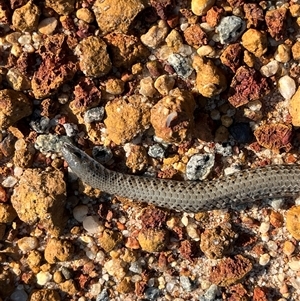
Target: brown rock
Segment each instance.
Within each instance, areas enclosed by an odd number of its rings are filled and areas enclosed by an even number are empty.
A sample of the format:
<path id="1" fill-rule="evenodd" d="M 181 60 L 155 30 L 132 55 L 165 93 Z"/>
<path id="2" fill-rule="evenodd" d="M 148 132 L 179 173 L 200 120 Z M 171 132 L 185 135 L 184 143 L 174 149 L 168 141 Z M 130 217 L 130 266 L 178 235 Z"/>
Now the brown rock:
<path id="1" fill-rule="evenodd" d="M 37 273 L 39 271 L 41 262 L 43 258 L 40 252 L 35 250 L 32 250 L 28 255 L 27 259 L 27 263 L 30 269 Z"/>
<path id="2" fill-rule="evenodd" d="M 234 43 L 236 44 L 231 44 L 226 47 L 222 53 L 220 57 L 222 63 L 228 67 L 235 73 L 241 64 L 242 58 L 242 46 L 238 43 Z"/>
<path id="3" fill-rule="evenodd" d="M 78 292 L 78 288 L 77 290 L 75 283 L 73 279 L 71 279 L 66 281 L 62 283 L 61 282 L 59 286 L 62 292 L 64 292 L 69 295 L 74 295 Z"/>
<path id="4" fill-rule="evenodd" d="M 292 53 L 293 59 L 299 61 L 300 59 L 300 42 L 298 41 L 296 41 L 293 45 L 291 49 L 292 51 Z"/>
<path id="5" fill-rule="evenodd" d="M 256 28 L 264 21 L 264 17 L 263 10 L 257 3 L 245 3 L 243 6 L 244 11 L 245 13 L 245 17 L 247 20 L 247 28 L 253 27 Z"/>
<path id="6" fill-rule="evenodd" d="M 45 6 L 50 8 L 54 10 L 57 14 L 62 15 L 67 15 L 71 14 L 74 10 L 74 8 L 75 0 L 46 0 L 45 2 Z"/>
<path id="7" fill-rule="evenodd" d="M 9 84 L 13 90 L 14 89 L 16 91 L 20 91 L 27 90 L 31 88 L 30 80 L 16 68 L 12 68 L 10 69 L 9 69 L 6 75 L 6 79 Z"/>
<path id="8" fill-rule="evenodd" d="M 79 123 L 84 123 L 84 113 L 89 109 L 95 107 L 99 105 L 101 101 L 101 92 L 96 86 L 92 79 L 84 77 L 82 77 L 79 81 L 74 90 L 74 100 L 70 102 L 69 106 L 73 113 L 77 118 Z"/>
<path id="9" fill-rule="evenodd" d="M 106 75 L 111 69 L 112 65 L 109 56 L 107 52 L 107 46 L 105 42 L 100 38 L 95 36 L 91 36 L 82 40 L 79 44 L 77 49 L 80 53 L 79 57 L 80 63 L 80 68 L 86 76 L 99 77 Z"/>
<path id="10" fill-rule="evenodd" d="M 144 229 L 139 232 L 138 237 L 138 241 L 142 249 L 143 250 L 147 252 L 159 252 L 165 249 L 168 243 L 169 239 L 169 233 L 167 230 L 163 229 L 152 229 L 148 228 L 150 229 Z"/>
<path id="11" fill-rule="evenodd" d="M 289 112 L 292 118 L 292 122 L 293 126 L 300 126 L 300 88 L 299 86 L 296 92 L 290 100 L 289 103 Z"/>
<path id="12" fill-rule="evenodd" d="M 208 10 L 206 16 L 206 22 L 207 22 L 209 26 L 214 27 L 219 23 L 224 12 L 224 9 L 217 6 L 214 6 Z"/>
<path id="13" fill-rule="evenodd" d="M 193 66 L 197 73 L 196 83 L 197 91 L 205 97 L 211 98 L 219 94 L 227 88 L 226 78 L 222 72 L 211 60 L 199 57 L 199 56 L 194 55 Z"/>
<path id="14" fill-rule="evenodd" d="M 253 291 L 253 301 L 268 301 L 268 298 L 266 293 L 266 289 L 264 289 L 260 287 L 255 287 Z"/>
<path id="15" fill-rule="evenodd" d="M 193 24 L 184 31 L 184 37 L 187 44 L 194 47 L 194 48 L 198 48 L 202 45 L 206 45 L 208 42 L 206 33 L 202 30 L 199 24 Z"/>
<path id="16" fill-rule="evenodd" d="M 215 228 L 211 229 L 207 229 L 201 234 L 200 249 L 208 258 L 212 259 L 216 259 L 221 258 L 230 253 L 234 247 L 234 243 L 237 237 L 236 233 L 226 225 L 220 225 Z"/>
<path id="17" fill-rule="evenodd" d="M 103 38 L 108 45 L 111 52 L 112 59 L 115 67 L 123 67 L 130 68 L 133 64 L 142 59 L 147 57 L 149 53 L 146 47 L 141 43 L 137 37 L 114 32 L 104 37 Z"/>
<path id="18" fill-rule="evenodd" d="M 35 149 L 33 145 L 34 144 L 26 143 L 27 142 L 23 139 L 19 139 L 16 143 L 17 143 L 17 147 L 14 153 L 13 161 L 15 165 L 24 168 L 31 167 L 34 157 L 35 153 Z"/>
<path id="19" fill-rule="evenodd" d="M 140 0 L 119 0 L 117 6 L 115 0 L 96 0 L 94 4 L 93 9 L 97 22 L 102 34 L 104 35 L 113 31 L 127 33 L 128 30 L 132 22 L 139 12 L 141 12 L 145 7 L 144 1 Z"/>
<path id="20" fill-rule="evenodd" d="M 31 84 L 34 95 L 37 98 L 44 98 L 51 95 L 56 92 L 58 88 L 69 80 L 71 80 L 77 70 L 77 66 L 74 62 L 74 57 L 68 55 L 69 49 L 67 44 L 65 35 L 61 34 L 55 34 L 57 35 L 48 36 L 43 46 L 39 51 L 42 58 L 42 62 L 39 67 L 37 71 L 35 72 L 31 81 Z"/>
<path id="21" fill-rule="evenodd" d="M 254 54 L 256 57 L 260 58 L 267 50 L 267 37 L 265 33 L 255 29 L 248 29 L 242 36 L 242 43 L 245 48 L 250 52 Z"/>
<path id="22" fill-rule="evenodd" d="M 40 14 L 41 13 L 38 7 L 33 2 L 33 0 L 30 0 L 23 6 L 19 8 L 15 9 L 15 10 L 12 17 L 12 23 L 15 28 L 20 31 L 33 31 L 37 29 L 38 22 Z"/>
<path id="23" fill-rule="evenodd" d="M 287 9 L 285 8 L 277 8 L 279 9 L 269 10 L 267 11 L 265 16 L 265 20 L 268 28 L 268 32 L 270 33 L 271 37 L 275 39 L 276 41 L 283 40 L 285 37 L 287 32 L 286 30 L 286 26 L 287 22 L 286 21 L 287 13 Z"/>
<path id="24" fill-rule="evenodd" d="M 217 265 L 212 268 L 209 279 L 213 283 L 219 286 L 229 286 L 234 284 L 242 280 L 252 269 L 252 264 L 249 259 L 246 258 L 241 255 L 237 255 L 232 258 L 226 258 L 219 261 Z"/>
<path id="25" fill-rule="evenodd" d="M 198 16 L 202 16 L 206 14 L 209 9 L 214 5 L 215 1 L 216 0 L 192 0 L 191 3 L 191 9 L 194 14 Z"/>
<path id="26" fill-rule="evenodd" d="M 124 277 L 126 278 L 122 279 L 120 283 L 116 286 L 116 289 L 119 293 L 123 294 L 127 294 L 133 291 L 134 289 L 134 283 L 129 279 L 132 277 Z"/>
<path id="27" fill-rule="evenodd" d="M 176 89 L 174 89 L 169 95 L 161 99 L 156 105 L 152 107 L 151 112 L 151 123 L 154 128 L 156 135 L 161 138 L 165 141 L 170 142 L 181 142 L 190 139 L 192 130 L 194 126 L 193 114 L 195 107 L 195 102 L 193 97 L 191 93 L 187 91 Z"/>
<path id="28" fill-rule="evenodd" d="M 68 261 L 71 257 L 73 254 L 73 246 L 71 242 L 69 241 L 64 240 L 60 240 L 56 238 L 50 238 L 47 243 L 44 253 L 44 255 L 45 259 L 48 263 L 53 264 L 57 262 Z"/>
<path id="29" fill-rule="evenodd" d="M 87 23 L 91 23 L 93 22 L 95 18 L 93 13 L 87 8 L 81 8 L 76 11 L 76 17 L 81 20 L 82 20 Z"/>
<path id="30" fill-rule="evenodd" d="M 107 117 L 104 121 L 107 129 L 108 138 L 112 140 L 115 144 L 121 144 L 129 141 L 133 139 L 138 133 L 143 132 L 145 128 L 149 127 L 150 111 L 148 105 L 142 101 L 142 97 L 138 95 L 135 95 L 128 98 L 128 103 L 123 99 L 117 99 L 107 104 L 105 108 Z"/>
<path id="31" fill-rule="evenodd" d="M 279 212 L 274 211 L 272 210 L 270 214 L 270 224 L 275 228 L 281 228 L 283 224 L 284 220 L 282 214 Z"/>
<path id="32" fill-rule="evenodd" d="M 248 103 L 250 101 L 258 100 L 267 94 L 270 90 L 269 86 L 265 77 L 263 79 L 259 72 L 252 68 L 249 68 L 242 66 L 237 71 L 231 83 L 230 88 L 230 95 L 231 95 L 228 99 L 231 104 L 235 107 L 238 107 Z"/>
<path id="33" fill-rule="evenodd" d="M 12 206 L 13 205 L 8 204 L 0 203 L 0 223 L 11 223 L 17 216 L 16 212 Z"/>
<path id="34" fill-rule="evenodd" d="M 38 221 L 40 226 L 46 229 L 51 235 L 56 236 L 63 230 L 65 224 L 64 211 L 64 206 L 66 198 L 66 188 L 63 173 L 57 170 L 53 170 L 51 169 L 43 171 L 38 169 L 26 169 L 23 173 L 18 185 L 14 190 L 14 192 L 11 198 L 11 202 L 19 217 L 22 221 L 32 225 Z"/>
<path id="35" fill-rule="evenodd" d="M 123 93 L 124 91 L 124 85 L 125 85 L 124 81 L 121 80 L 116 78 L 110 78 L 112 79 L 108 79 L 105 85 L 106 91 L 108 93 L 115 95 L 119 95 Z"/>
<path id="36" fill-rule="evenodd" d="M 32 103 L 23 93 L 8 89 L 3 89 L 5 90 L 0 90 L 0 129 L 6 129 L 10 126 L 14 124 L 18 121 L 32 113 Z"/>
<path id="37" fill-rule="evenodd" d="M 276 150 L 285 149 L 289 150 L 291 148 L 292 128 L 291 126 L 283 124 L 267 124 L 262 126 L 261 126 L 254 131 L 254 134 L 256 138 L 258 143 L 262 146 L 269 149 Z"/>
<path id="38" fill-rule="evenodd" d="M 146 150 L 143 146 L 137 145 L 131 145 L 126 157 L 126 166 L 130 169 L 132 173 L 140 172 L 144 170 L 147 166 L 148 162 L 148 158 Z"/>
<path id="39" fill-rule="evenodd" d="M 165 225 L 167 217 L 167 216 L 166 212 L 155 207 L 147 207 L 142 211 L 141 218 L 143 228 L 161 228 Z"/>
<path id="40" fill-rule="evenodd" d="M 105 251 L 108 252 L 112 251 L 118 243 L 122 240 L 122 236 L 121 233 L 107 229 L 103 231 L 103 232 L 98 239 L 100 247 Z"/>
<path id="41" fill-rule="evenodd" d="M 286 227 L 288 231 L 295 239 L 300 240 L 300 206 L 294 206 L 288 210 L 286 214 Z"/>
<path id="42" fill-rule="evenodd" d="M 48 289 L 39 289 L 41 290 L 36 290 L 31 293 L 29 299 L 29 301 L 38 301 L 42 300 L 53 301 L 60 301 L 61 299 L 59 294 L 56 290 Z"/>
<path id="43" fill-rule="evenodd" d="M 147 32 L 140 37 L 142 43 L 150 48 L 155 48 L 163 42 L 164 42 L 165 39 L 168 33 L 169 29 L 166 22 L 162 20 L 159 20 L 157 25 L 152 26 Z"/>

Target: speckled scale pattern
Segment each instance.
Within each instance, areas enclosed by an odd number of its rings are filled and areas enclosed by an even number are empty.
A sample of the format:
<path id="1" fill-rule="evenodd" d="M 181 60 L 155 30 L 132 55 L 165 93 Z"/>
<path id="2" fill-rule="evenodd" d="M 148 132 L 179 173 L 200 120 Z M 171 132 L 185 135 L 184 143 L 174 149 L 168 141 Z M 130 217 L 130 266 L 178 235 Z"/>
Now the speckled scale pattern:
<path id="1" fill-rule="evenodd" d="M 254 169 L 244 170 L 233 175 L 216 180 L 200 182 L 196 181 L 178 181 L 139 176 L 128 175 L 109 170 L 97 162 L 75 146 L 67 144 L 63 146 L 62 151 L 63 155 L 69 166 L 73 171 L 79 177 L 87 184 L 102 191 L 135 200 L 150 203 L 162 207 L 188 212 L 195 212 L 226 208 L 241 204 L 246 202 L 250 202 L 267 197 L 288 196 L 300 194 L 300 166 L 296 165 L 278 165 L 261 167 Z"/>

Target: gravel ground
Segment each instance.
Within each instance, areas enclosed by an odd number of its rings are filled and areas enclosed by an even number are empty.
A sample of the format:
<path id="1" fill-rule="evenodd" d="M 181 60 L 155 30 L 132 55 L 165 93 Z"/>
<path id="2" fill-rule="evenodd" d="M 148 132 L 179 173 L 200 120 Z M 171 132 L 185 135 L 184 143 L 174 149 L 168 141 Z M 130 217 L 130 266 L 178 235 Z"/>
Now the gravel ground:
<path id="1" fill-rule="evenodd" d="M 300 201 L 297 196 L 258 200 L 253 205 L 242 204 L 229 209 L 190 214 L 157 207 L 106 194 L 86 185 L 69 168 L 60 153 L 60 146 L 66 142 L 75 144 L 110 169 L 124 173 L 169 179 L 203 181 L 229 175 L 240 170 L 273 164 L 299 164 L 300 89 L 299 85 L 300 37 L 300 1 L 196 0 L 57 0 L 0 0 L 0 259 L 0 301 L 67 300 L 87 301 L 146 300 L 202 301 L 225 300 L 300 300 L 300 293 Z"/>

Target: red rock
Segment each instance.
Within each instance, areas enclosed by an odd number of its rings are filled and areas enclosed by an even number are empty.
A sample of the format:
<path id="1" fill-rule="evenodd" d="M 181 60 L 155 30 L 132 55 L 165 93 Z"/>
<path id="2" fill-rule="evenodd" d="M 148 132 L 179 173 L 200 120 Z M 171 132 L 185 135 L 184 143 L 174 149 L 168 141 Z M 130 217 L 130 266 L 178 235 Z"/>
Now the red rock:
<path id="1" fill-rule="evenodd" d="M 270 149 L 278 151 L 281 149 L 285 149 L 286 151 L 290 150 L 291 146 L 292 131 L 292 127 L 288 125 L 277 123 L 279 124 L 268 124 L 261 126 L 257 129 L 255 130 L 254 134 L 256 138 L 258 143 L 262 146 L 268 149 Z"/>
<path id="2" fill-rule="evenodd" d="M 270 88 L 266 78 L 263 78 L 255 69 L 242 66 L 237 71 L 231 83 L 230 88 L 230 95 L 231 95 L 228 99 L 229 101 L 234 107 L 238 107 L 248 103 L 250 101 L 258 100 L 270 92 Z"/>
<path id="3" fill-rule="evenodd" d="M 287 9 L 285 8 L 278 8 L 280 9 L 269 10 L 266 12 L 265 19 L 268 29 L 269 32 L 272 38 L 273 38 L 277 41 L 282 40 L 285 38 L 286 34 L 286 26 L 287 22 L 286 21 L 287 13 Z"/>
<path id="4" fill-rule="evenodd" d="M 256 3 L 245 3 L 243 7 L 244 9 L 245 14 L 245 18 L 248 20 L 247 24 L 247 28 L 249 28 L 253 26 L 254 28 L 258 27 L 258 25 L 264 21 L 264 16 L 262 8 Z"/>
<path id="5" fill-rule="evenodd" d="M 253 293 L 253 301 L 268 301 L 268 299 L 264 288 L 256 287 L 255 286 Z"/>
<path id="6" fill-rule="evenodd" d="M 209 279 L 213 283 L 220 286 L 229 286 L 238 282 L 242 280 L 252 269 L 252 264 L 249 259 L 244 257 L 241 255 L 237 255 L 232 258 L 225 258 L 219 262 L 217 265 L 212 268 Z"/>
<path id="7" fill-rule="evenodd" d="M 206 15 L 206 22 L 207 22 L 209 26 L 214 27 L 218 24 L 224 12 L 224 9 L 217 6 L 213 6 L 213 7 L 209 9 Z"/>

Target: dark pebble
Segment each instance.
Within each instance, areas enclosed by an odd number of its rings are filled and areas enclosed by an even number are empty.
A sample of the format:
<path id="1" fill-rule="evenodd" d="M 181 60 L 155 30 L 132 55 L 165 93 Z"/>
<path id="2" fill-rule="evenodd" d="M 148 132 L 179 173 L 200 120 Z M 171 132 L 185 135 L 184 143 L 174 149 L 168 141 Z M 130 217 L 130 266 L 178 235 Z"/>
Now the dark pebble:
<path id="1" fill-rule="evenodd" d="M 237 142 L 245 144 L 251 142 L 253 138 L 253 134 L 249 124 L 247 123 L 236 123 L 229 128 L 229 131 L 232 136 Z"/>

